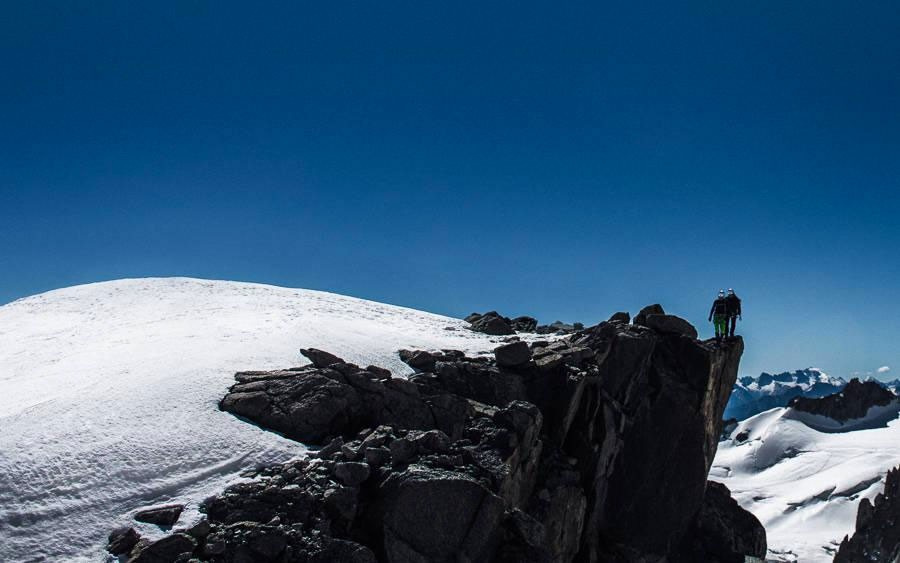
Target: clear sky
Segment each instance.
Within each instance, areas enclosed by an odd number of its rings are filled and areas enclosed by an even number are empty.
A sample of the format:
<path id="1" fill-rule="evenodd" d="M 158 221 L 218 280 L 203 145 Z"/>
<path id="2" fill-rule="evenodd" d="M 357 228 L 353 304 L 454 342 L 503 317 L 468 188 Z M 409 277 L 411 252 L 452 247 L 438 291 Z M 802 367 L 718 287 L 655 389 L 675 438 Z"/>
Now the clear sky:
<path id="1" fill-rule="evenodd" d="M 733 285 L 744 300 L 747 349 L 744 374 L 817 366 L 843 377 L 893 365 L 900 372 L 900 258 L 900 2 L 601 2 L 535 4 L 527 2 L 151 2 L 5 2 L 0 23 L 0 303 L 58 287 L 123 277 L 180 275 L 253 281 L 327 290 L 459 316 L 487 309 L 588 323 L 656 301 L 710 333 L 705 314 L 717 289 Z"/>

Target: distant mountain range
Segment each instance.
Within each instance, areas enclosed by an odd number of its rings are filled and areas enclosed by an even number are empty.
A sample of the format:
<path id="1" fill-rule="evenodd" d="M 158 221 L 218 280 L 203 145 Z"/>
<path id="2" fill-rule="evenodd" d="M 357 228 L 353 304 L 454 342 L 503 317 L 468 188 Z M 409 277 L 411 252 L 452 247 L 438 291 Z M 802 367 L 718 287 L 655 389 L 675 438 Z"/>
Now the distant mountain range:
<path id="1" fill-rule="evenodd" d="M 775 374 L 763 373 L 757 377 L 743 376 L 736 382 L 732 395 L 724 414 L 725 419 L 733 418 L 742 420 L 776 407 L 785 407 L 794 398 L 800 396 L 812 398 L 819 398 L 838 392 L 846 386 L 847 381 L 840 377 L 833 377 L 816 368 L 805 369 Z M 878 381 L 870 378 L 896 394 L 900 388 L 900 379 L 888 382 Z"/>

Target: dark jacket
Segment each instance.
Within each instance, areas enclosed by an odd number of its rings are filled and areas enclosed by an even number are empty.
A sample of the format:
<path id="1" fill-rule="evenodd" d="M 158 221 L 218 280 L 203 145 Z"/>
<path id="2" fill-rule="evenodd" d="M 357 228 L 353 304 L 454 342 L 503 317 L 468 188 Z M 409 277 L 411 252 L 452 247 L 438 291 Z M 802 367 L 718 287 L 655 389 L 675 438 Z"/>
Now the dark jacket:
<path id="1" fill-rule="evenodd" d="M 728 310 L 727 305 L 726 298 L 722 297 L 716 299 L 713 304 L 709 314 L 709 321 L 715 316 L 726 316 Z"/>
<path id="2" fill-rule="evenodd" d="M 741 315 L 741 300 L 734 293 L 725 298 L 726 302 L 727 316 L 737 316 Z"/>

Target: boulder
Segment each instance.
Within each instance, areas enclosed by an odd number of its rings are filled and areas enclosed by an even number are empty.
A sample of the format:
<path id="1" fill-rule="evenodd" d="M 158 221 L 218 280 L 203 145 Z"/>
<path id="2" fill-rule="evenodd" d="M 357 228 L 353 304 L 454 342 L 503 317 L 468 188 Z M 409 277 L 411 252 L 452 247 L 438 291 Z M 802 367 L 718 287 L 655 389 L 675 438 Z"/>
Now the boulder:
<path id="1" fill-rule="evenodd" d="M 421 351 L 400 350 L 399 353 L 400 359 L 405 363 L 414 369 L 420 371 L 430 371 L 434 370 L 436 362 L 440 356 L 431 353 L 426 351 Z"/>
<path id="2" fill-rule="evenodd" d="M 140 539 L 140 534 L 132 527 L 122 527 L 114 530 L 109 534 L 106 550 L 113 555 L 121 555 L 131 551 Z"/>
<path id="3" fill-rule="evenodd" d="M 653 314 L 660 315 L 664 315 L 665 312 L 662 306 L 658 304 L 652 304 L 654 305 L 649 305 L 641 309 L 638 314 L 634 317 L 633 322 L 634 324 L 639 325 L 646 326 L 646 320 L 649 315 Z"/>
<path id="4" fill-rule="evenodd" d="M 170 527 L 177 522 L 184 508 L 184 505 L 178 504 L 172 504 L 170 505 L 156 507 L 136 512 L 134 516 L 135 520 L 142 522 L 154 524 L 165 527 Z"/>
<path id="5" fill-rule="evenodd" d="M 482 316 L 472 323 L 470 328 L 474 331 L 497 336 L 514 334 L 515 332 L 510 324 L 509 320 L 501 316 L 495 312 L 489 312 Z"/>
<path id="6" fill-rule="evenodd" d="M 499 366 L 506 366 L 510 367 L 519 366 L 527 363 L 531 360 L 532 356 L 531 350 L 526 342 L 517 341 L 494 348 L 494 355 Z"/>
<path id="7" fill-rule="evenodd" d="M 513 319 L 510 323 L 511 327 L 517 332 L 534 332 L 539 322 L 535 318 L 528 316 L 521 316 Z"/>
<path id="8" fill-rule="evenodd" d="M 624 324 L 629 324 L 631 321 L 630 313 L 626 312 L 617 312 L 610 317 L 608 321 L 611 322 L 618 322 Z"/>
<path id="9" fill-rule="evenodd" d="M 335 477 L 347 486 L 354 487 L 359 485 L 370 477 L 370 468 L 367 463 L 357 462 L 344 462 L 335 464 L 334 471 Z"/>
<path id="10" fill-rule="evenodd" d="M 310 360 L 315 367 L 320 368 L 326 368 L 333 364 L 344 363 L 344 361 L 338 357 L 330 353 L 313 348 L 299 350 L 301 354 Z"/>
<path id="11" fill-rule="evenodd" d="M 389 561 L 489 561 L 495 547 L 504 513 L 504 502 L 478 481 L 459 473 L 441 470 L 417 468 L 403 473 L 385 483 L 385 503 L 383 525 L 385 552 Z"/>
<path id="12" fill-rule="evenodd" d="M 695 339 L 698 337 L 697 329 L 687 321 L 674 315 L 658 314 L 651 313 L 646 316 L 643 324 L 649 328 L 658 332 L 666 334 L 680 334 Z"/>
<path id="13" fill-rule="evenodd" d="M 148 544 L 139 550 L 128 559 L 128 563 L 171 563 L 177 560 L 181 556 L 186 556 L 189 558 L 196 548 L 198 544 L 196 539 L 186 534 L 180 533 L 176 533 Z"/>

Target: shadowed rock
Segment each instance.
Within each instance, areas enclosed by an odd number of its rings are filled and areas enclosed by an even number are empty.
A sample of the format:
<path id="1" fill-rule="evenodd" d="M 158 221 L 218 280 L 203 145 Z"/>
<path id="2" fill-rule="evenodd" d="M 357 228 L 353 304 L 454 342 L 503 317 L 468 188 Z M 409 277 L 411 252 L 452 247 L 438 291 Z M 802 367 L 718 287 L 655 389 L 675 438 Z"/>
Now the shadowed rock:
<path id="1" fill-rule="evenodd" d="M 698 336 L 697 330 L 687 321 L 674 315 L 656 314 L 651 313 L 646 316 L 643 324 L 649 328 L 661 333 L 668 334 L 681 334 L 695 340 Z"/>
<path id="2" fill-rule="evenodd" d="M 854 563 L 858 562 L 895 563 L 900 560 L 900 466 L 887 472 L 884 491 L 875 497 L 874 504 L 865 498 L 861 500 L 859 505 L 855 532 L 851 538 L 845 536 L 834 559 L 834 563 Z"/>
<path id="3" fill-rule="evenodd" d="M 858 378 L 853 378 L 840 392 L 820 398 L 796 397 L 789 402 L 789 406 L 799 411 L 827 417 L 840 422 L 864 417 L 870 408 L 878 406 L 886 406 L 897 399 L 892 392 L 882 387 L 875 381 L 860 382 Z"/>
<path id="4" fill-rule="evenodd" d="M 716 563 L 743 563 L 745 559 L 737 554 L 743 554 L 763 560 L 767 552 L 766 534 L 763 526 L 755 516 L 740 507 L 736 501 L 731 497 L 729 489 L 721 483 L 709 481 L 701 510 L 681 550 L 673 559 L 674 561 Z"/>
<path id="5" fill-rule="evenodd" d="M 497 347 L 494 351 L 496 361 L 499 366 L 510 367 L 518 366 L 528 363 L 532 358 L 532 354 L 530 348 L 525 342 L 517 341 Z"/>
<path id="6" fill-rule="evenodd" d="M 658 304 L 652 304 L 654 305 L 649 305 L 641 309 L 638 314 L 634 316 L 633 323 L 639 325 L 646 326 L 646 320 L 649 315 L 653 314 L 660 315 L 664 315 L 665 312 L 662 306 Z"/>
<path id="7" fill-rule="evenodd" d="M 320 364 L 287 371 L 239 373 L 220 407 L 301 441 L 326 444 L 316 455 L 263 469 L 254 480 L 234 485 L 204 504 L 208 528 L 197 537 L 193 555 L 214 561 L 452 561 L 684 561 L 684 544 L 726 559 L 757 553 L 762 531 L 748 522 L 726 493 L 708 497 L 706 477 L 722 431 L 722 414 L 736 376 L 744 341 L 713 345 L 673 332 L 616 322 L 606 322 L 553 342 L 510 343 L 500 347 L 495 357 L 470 358 L 453 351 L 431 353 L 426 368 L 404 380 L 320 355 Z M 400 357 L 418 364 L 413 351 Z M 711 495 L 722 493 L 714 484 Z"/>
<path id="8" fill-rule="evenodd" d="M 167 527 L 174 525 L 178 520 L 184 508 L 184 505 L 178 504 L 173 504 L 139 511 L 134 514 L 134 519 L 141 522 L 149 523 Z"/>
<path id="9" fill-rule="evenodd" d="M 109 535 L 106 550 L 113 555 L 120 555 L 130 552 L 140 539 L 140 535 L 133 527 L 123 527 L 113 530 Z"/>

